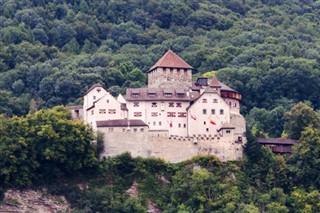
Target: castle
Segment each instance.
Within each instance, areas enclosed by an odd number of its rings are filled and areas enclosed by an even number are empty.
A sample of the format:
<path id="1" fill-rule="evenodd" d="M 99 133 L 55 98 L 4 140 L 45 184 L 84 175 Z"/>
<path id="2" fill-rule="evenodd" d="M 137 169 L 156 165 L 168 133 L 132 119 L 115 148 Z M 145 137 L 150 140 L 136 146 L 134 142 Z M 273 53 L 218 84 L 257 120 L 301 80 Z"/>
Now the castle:
<path id="1" fill-rule="evenodd" d="M 113 156 L 129 151 L 133 156 L 152 157 L 158 157 L 171 162 L 178 162 L 189 159 L 196 155 L 214 154 L 222 161 L 241 159 L 243 151 L 243 146 L 246 142 L 245 131 L 245 120 L 240 113 L 241 94 L 217 80 L 215 76 L 211 79 L 205 78 L 199 78 L 196 82 L 192 82 L 192 72 L 193 68 L 171 50 L 169 50 L 147 71 L 148 79 L 148 88 L 128 88 L 125 96 L 119 95 L 116 99 L 100 84 L 95 84 L 84 94 L 84 102 L 82 107 L 70 107 L 73 117 L 83 119 L 85 123 L 91 125 L 93 129 L 104 133 L 104 151 L 101 156 Z"/>

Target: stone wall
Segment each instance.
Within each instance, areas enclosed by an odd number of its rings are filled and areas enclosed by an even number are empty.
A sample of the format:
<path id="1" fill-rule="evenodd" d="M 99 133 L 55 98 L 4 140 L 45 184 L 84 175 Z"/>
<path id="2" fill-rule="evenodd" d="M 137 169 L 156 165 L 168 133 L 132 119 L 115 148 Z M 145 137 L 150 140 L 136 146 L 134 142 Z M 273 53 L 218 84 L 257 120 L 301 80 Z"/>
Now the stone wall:
<path id="1" fill-rule="evenodd" d="M 185 70 L 187 69 L 165 68 L 167 69 L 162 68 L 158 68 L 148 73 L 148 88 L 180 88 L 189 89 L 189 88 L 192 84 L 192 71 L 191 69 Z"/>
<path id="2" fill-rule="evenodd" d="M 125 152 L 130 152 L 133 157 L 141 156 L 142 157 L 154 157 L 161 158 L 169 162 L 175 163 L 190 159 L 197 155 L 205 155 L 210 154 L 218 156 L 221 161 L 238 160 L 242 158 L 243 152 L 243 144 L 246 142 L 244 138 L 242 142 L 236 142 L 233 135 L 229 137 L 218 138 L 208 137 L 186 137 L 168 136 L 168 131 L 151 131 L 143 133 L 124 132 L 121 134 L 114 132 L 110 133 L 103 129 L 98 129 L 105 133 L 105 150 L 101 156 L 109 157 L 118 155 Z"/>

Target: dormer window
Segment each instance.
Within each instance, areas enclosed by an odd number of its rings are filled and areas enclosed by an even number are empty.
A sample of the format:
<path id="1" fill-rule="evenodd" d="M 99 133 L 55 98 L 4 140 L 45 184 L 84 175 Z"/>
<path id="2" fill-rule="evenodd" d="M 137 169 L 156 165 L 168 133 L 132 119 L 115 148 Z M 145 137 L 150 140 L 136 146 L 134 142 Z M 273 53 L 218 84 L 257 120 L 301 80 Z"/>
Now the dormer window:
<path id="1" fill-rule="evenodd" d="M 155 90 L 148 90 L 148 97 L 154 98 L 155 96 L 156 98 L 156 94 L 157 94 Z"/>
<path id="2" fill-rule="evenodd" d="M 181 98 L 185 97 L 185 93 L 184 89 L 178 89 L 174 90 L 176 91 L 176 96 L 180 98 Z"/>
<path id="3" fill-rule="evenodd" d="M 134 98 L 138 98 L 140 94 L 139 90 L 134 90 L 136 91 L 132 91 L 131 96 Z"/>
<path id="4" fill-rule="evenodd" d="M 172 97 L 172 93 L 164 93 L 164 96 L 167 97 Z"/>

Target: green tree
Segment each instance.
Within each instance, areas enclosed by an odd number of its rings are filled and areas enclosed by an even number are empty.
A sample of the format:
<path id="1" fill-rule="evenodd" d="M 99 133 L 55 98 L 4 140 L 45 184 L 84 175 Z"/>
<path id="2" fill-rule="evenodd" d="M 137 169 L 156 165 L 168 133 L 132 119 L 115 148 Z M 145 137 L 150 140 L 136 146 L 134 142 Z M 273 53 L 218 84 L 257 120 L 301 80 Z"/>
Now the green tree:
<path id="1" fill-rule="evenodd" d="M 309 106 L 305 104 L 300 102 L 293 107 L 290 112 L 286 113 L 285 117 L 286 119 L 285 126 L 285 130 L 288 134 L 289 137 L 293 139 L 299 139 L 301 136 L 302 131 L 304 131 L 306 127 L 311 126 L 309 127 L 318 128 L 320 127 L 320 119 L 316 112 Z"/>

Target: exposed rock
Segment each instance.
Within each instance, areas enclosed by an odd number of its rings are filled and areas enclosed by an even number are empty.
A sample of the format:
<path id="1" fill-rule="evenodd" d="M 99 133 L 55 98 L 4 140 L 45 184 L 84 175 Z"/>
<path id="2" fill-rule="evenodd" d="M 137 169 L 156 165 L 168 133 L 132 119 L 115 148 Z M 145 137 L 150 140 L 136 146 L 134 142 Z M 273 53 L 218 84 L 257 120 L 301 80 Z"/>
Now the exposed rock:
<path id="1" fill-rule="evenodd" d="M 150 213 L 161 213 L 161 210 L 157 208 L 155 204 L 150 200 L 148 198 L 147 205 L 148 208 L 147 212 Z"/>
<path id="2" fill-rule="evenodd" d="M 0 212 L 4 212 L 25 213 L 47 213 L 66 212 L 70 212 L 71 209 L 64 196 L 53 196 L 48 194 L 44 191 L 25 190 L 21 191 L 17 190 L 7 190 L 5 193 L 5 197 L 3 201 L 0 206 Z"/>
<path id="3" fill-rule="evenodd" d="M 138 185 L 138 184 L 135 180 L 132 185 L 126 192 L 126 194 L 130 195 L 129 196 L 137 198 L 139 196 Z"/>

